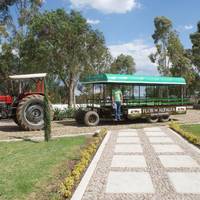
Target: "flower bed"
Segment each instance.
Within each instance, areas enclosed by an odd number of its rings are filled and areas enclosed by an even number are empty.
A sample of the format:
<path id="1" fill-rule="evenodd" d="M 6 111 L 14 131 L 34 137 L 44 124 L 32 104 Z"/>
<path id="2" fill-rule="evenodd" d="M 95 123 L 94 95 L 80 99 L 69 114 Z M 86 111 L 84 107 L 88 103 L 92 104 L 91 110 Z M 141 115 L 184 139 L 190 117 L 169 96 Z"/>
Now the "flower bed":
<path id="1" fill-rule="evenodd" d="M 178 123 L 173 122 L 170 124 L 170 128 L 172 129 L 188 140 L 190 142 L 196 145 L 200 145 L 200 137 L 196 136 L 193 134 L 189 132 L 182 129 Z"/>
<path id="2" fill-rule="evenodd" d="M 80 181 L 83 175 L 90 163 L 93 157 L 101 143 L 107 132 L 107 130 L 106 129 L 102 129 L 99 133 L 95 133 L 93 136 L 92 141 L 83 149 L 81 153 L 81 157 L 78 163 L 74 165 L 73 169 L 71 171 L 64 181 L 61 185 L 61 189 L 60 192 L 63 197 L 68 199 L 72 196 L 73 192 Z"/>

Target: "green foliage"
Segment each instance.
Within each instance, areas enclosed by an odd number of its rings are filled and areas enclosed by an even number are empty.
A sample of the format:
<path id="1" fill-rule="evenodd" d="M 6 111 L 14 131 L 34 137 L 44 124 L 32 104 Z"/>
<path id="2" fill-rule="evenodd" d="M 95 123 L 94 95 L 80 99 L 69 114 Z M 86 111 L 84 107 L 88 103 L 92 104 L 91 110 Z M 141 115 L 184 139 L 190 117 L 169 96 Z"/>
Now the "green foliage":
<path id="1" fill-rule="evenodd" d="M 46 85 L 46 81 L 45 80 L 44 89 L 45 87 L 44 96 L 44 135 L 45 141 L 49 142 L 48 141 L 50 140 L 51 136 L 51 114 L 49 101 L 48 96 L 48 90 Z"/>
<path id="2" fill-rule="evenodd" d="M 68 118 L 74 118 L 75 116 L 76 109 L 72 107 L 69 108 L 61 109 L 56 108 L 54 111 L 54 120 L 62 120 Z"/>
<path id="3" fill-rule="evenodd" d="M 93 157 L 107 132 L 107 130 L 105 129 L 103 129 L 99 132 L 101 133 L 95 134 L 95 135 L 91 141 L 86 147 L 86 148 L 81 151 L 81 156 L 80 160 L 74 167 L 65 180 L 61 185 L 60 194 L 65 198 L 70 198 L 77 184 L 80 180 L 83 174 L 84 173 Z"/>
<path id="4" fill-rule="evenodd" d="M 187 81 L 187 84 L 190 85 L 192 84 L 195 78 L 195 73 L 196 73 L 192 66 L 192 62 L 182 44 L 176 32 L 171 32 L 169 35 L 168 43 L 167 47 L 168 55 L 170 61 L 172 65 L 170 69 L 170 72 L 172 76 L 180 76 L 184 77 Z"/>
<path id="5" fill-rule="evenodd" d="M 197 79 L 198 79 L 198 75 L 195 68 L 192 64 L 192 59 L 191 52 L 188 50 L 184 49 L 184 48 L 181 42 L 177 33 L 173 28 L 172 23 L 170 20 L 165 17 L 161 16 L 162 17 L 157 17 L 154 19 L 155 31 L 152 37 L 154 40 L 155 45 L 157 50 L 155 54 L 151 54 L 149 57 L 152 62 L 158 64 L 158 70 L 162 75 L 173 76 L 181 76 L 185 78 L 187 82 L 190 93 L 191 94 L 193 94 L 196 87 Z"/>
<path id="6" fill-rule="evenodd" d="M 198 22 L 197 27 L 197 31 L 194 33 L 190 35 L 190 37 L 192 44 L 192 57 L 193 63 L 198 69 L 200 72 L 200 22 Z"/>
<path id="7" fill-rule="evenodd" d="M 194 131 L 190 129 L 188 132 L 188 130 L 184 130 L 185 128 L 176 123 L 172 121 L 171 125 L 170 123 L 170 128 L 171 128 L 181 135 L 185 138 L 190 142 L 196 145 L 200 145 L 200 137 L 199 135 L 195 135 L 192 131 Z M 199 130 L 198 124 L 197 127 L 194 129 L 198 128 L 198 133 L 200 133 L 200 128 Z"/>
<path id="8" fill-rule="evenodd" d="M 121 55 L 118 56 L 111 65 L 110 71 L 111 73 L 128 74 L 134 74 L 136 72 L 134 59 L 133 58 L 132 56 L 126 55 L 121 54 Z"/>
<path id="9" fill-rule="evenodd" d="M 92 73 L 100 69 L 96 69 L 98 64 L 107 63 L 109 59 L 107 48 L 105 46 L 105 41 L 103 35 L 98 31 L 92 29 L 90 25 L 88 25 L 86 19 L 78 12 L 72 11 L 68 13 L 62 9 L 58 9 L 57 11 L 45 12 L 34 17 L 34 19 L 29 26 L 29 33 L 23 46 L 24 63 L 30 63 L 29 66 L 35 72 L 41 71 L 41 65 L 42 67 L 42 71 L 47 71 L 58 76 L 59 80 L 61 80 L 65 88 L 67 94 L 68 102 L 70 106 L 75 102 L 74 95 L 76 86 L 77 86 L 79 77 L 86 71 Z"/>
<path id="10" fill-rule="evenodd" d="M 167 56 L 167 47 L 169 35 L 171 33 L 172 29 L 172 22 L 167 18 L 163 16 L 159 16 L 154 19 L 154 23 L 155 29 L 154 33 L 152 36 L 153 39 L 156 46 L 157 51 L 155 54 L 151 54 L 149 57 L 152 62 L 155 63 L 157 62 L 159 66 L 158 69 L 160 73 L 164 75 L 168 75 L 170 74 L 169 69 L 169 64 Z"/>

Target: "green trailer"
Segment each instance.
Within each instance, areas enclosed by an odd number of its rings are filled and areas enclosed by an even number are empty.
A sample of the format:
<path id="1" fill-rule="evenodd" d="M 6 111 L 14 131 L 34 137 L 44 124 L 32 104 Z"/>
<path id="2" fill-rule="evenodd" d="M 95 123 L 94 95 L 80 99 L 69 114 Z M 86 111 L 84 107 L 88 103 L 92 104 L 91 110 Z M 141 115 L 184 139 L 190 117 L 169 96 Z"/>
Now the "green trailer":
<path id="1" fill-rule="evenodd" d="M 165 122 L 170 119 L 170 115 L 181 114 L 186 114 L 187 109 L 187 105 L 190 104 L 189 100 L 186 96 L 186 82 L 184 78 L 180 77 L 172 77 L 150 76 L 143 76 L 120 74 L 100 74 L 96 75 L 90 76 L 83 80 L 82 83 L 88 91 L 85 96 L 87 96 L 86 101 L 86 108 L 82 108 L 77 111 L 76 116 L 76 121 L 80 124 L 84 124 L 90 126 L 94 126 L 98 125 L 101 120 L 109 119 L 114 120 L 114 110 L 112 104 L 112 91 L 114 86 L 121 89 L 123 96 L 123 102 L 121 106 L 121 118 L 124 120 L 131 120 L 139 118 L 146 118 L 149 122 L 154 123 L 160 121 Z"/>

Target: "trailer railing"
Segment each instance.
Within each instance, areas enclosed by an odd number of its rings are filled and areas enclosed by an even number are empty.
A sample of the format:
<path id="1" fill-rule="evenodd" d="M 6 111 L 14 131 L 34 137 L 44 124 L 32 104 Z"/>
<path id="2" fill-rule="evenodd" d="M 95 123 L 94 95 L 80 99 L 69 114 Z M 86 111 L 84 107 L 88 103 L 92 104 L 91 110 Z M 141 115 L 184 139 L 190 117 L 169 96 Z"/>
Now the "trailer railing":
<path id="1" fill-rule="evenodd" d="M 124 97 L 122 106 L 128 106 L 126 107 L 133 106 L 135 107 L 140 106 L 163 106 L 180 105 L 191 105 L 191 103 L 189 100 L 189 98 L 149 98 L 131 99 L 125 98 Z M 107 106 L 111 106 L 112 105 L 112 101 L 109 99 L 107 100 L 103 99 L 88 99 L 87 101 L 87 105 L 97 107 Z"/>

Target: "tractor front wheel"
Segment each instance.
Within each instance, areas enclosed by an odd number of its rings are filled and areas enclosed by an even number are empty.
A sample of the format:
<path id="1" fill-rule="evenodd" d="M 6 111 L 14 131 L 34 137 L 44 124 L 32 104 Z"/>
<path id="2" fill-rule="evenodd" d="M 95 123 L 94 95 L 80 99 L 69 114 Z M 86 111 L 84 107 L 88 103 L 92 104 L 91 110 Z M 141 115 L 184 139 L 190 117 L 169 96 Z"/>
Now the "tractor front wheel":
<path id="1" fill-rule="evenodd" d="M 97 126 L 98 125 L 100 120 L 99 117 L 98 113 L 94 111 L 88 111 L 85 115 L 84 117 L 84 121 L 87 126 Z"/>
<path id="2" fill-rule="evenodd" d="M 44 101 L 43 103 L 44 96 L 40 95 L 29 95 L 21 100 L 18 105 L 17 107 L 16 114 L 16 118 L 19 125 L 19 126 L 25 130 L 32 131 L 40 130 L 44 128 L 44 122 L 43 118 L 44 114 L 44 107 L 43 109 Z"/>

